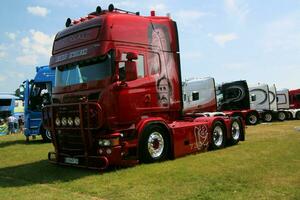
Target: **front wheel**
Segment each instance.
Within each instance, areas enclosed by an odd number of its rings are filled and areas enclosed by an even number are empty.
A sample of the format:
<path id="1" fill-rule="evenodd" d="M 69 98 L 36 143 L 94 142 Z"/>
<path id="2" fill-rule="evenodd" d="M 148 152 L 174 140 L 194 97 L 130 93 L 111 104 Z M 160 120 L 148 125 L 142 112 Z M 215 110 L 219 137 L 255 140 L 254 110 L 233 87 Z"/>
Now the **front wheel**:
<path id="1" fill-rule="evenodd" d="M 226 134 L 224 125 L 220 121 L 216 121 L 213 125 L 212 132 L 212 136 L 211 145 L 212 149 L 220 149 L 224 147 L 225 146 Z"/>
<path id="2" fill-rule="evenodd" d="M 44 142 L 46 143 L 51 142 L 51 134 L 49 130 L 46 130 L 42 127 L 40 128 L 41 134 L 43 141 Z"/>
<path id="3" fill-rule="evenodd" d="M 246 119 L 246 123 L 249 125 L 256 125 L 258 123 L 259 119 L 258 114 L 254 113 L 251 113 L 247 115 Z"/>
<path id="4" fill-rule="evenodd" d="M 139 158 L 141 162 L 148 163 L 156 162 L 160 161 L 165 160 L 168 158 L 169 146 L 169 141 L 167 135 L 168 133 L 161 127 L 157 125 L 148 125 L 142 133 L 139 144 Z"/>

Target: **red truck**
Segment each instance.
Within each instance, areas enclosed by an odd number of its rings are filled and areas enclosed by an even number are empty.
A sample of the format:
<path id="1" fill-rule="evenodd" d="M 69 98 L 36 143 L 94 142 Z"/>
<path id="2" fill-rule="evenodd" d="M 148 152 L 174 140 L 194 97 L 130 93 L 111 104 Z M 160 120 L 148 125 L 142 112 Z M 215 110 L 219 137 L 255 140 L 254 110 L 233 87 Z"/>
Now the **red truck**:
<path id="1" fill-rule="evenodd" d="M 183 100 L 178 35 L 176 22 L 166 16 L 155 16 L 155 12 L 151 11 L 151 16 L 145 16 L 115 8 L 111 4 L 107 10 L 103 10 L 98 6 L 96 10 L 85 17 L 73 21 L 68 19 L 66 23 L 66 28 L 57 34 L 54 41 L 50 66 L 56 69 L 56 82 L 52 97 L 53 103 L 43 109 L 43 120 L 45 128 L 50 129 L 55 152 L 48 152 L 48 159 L 57 164 L 99 169 L 105 169 L 109 166 L 129 166 L 141 162 L 147 163 L 176 158 L 189 154 L 204 151 L 208 149 L 219 149 L 228 144 L 235 144 L 245 139 L 245 126 L 240 118 L 221 116 L 208 117 L 195 115 L 184 116 L 183 111 Z"/>

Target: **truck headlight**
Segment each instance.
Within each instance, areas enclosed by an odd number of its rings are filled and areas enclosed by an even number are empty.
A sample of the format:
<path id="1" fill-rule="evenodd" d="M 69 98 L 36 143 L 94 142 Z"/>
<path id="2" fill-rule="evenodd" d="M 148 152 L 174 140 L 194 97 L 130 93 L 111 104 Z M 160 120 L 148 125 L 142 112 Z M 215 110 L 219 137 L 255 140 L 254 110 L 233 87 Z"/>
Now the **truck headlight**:
<path id="1" fill-rule="evenodd" d="M 61 124 L 64 126 L 68 125 L 67 124 L 67 118 L 65 117 L 63 117 L 61 121 Z"/>
<path id="2" fill-rule="evenodd" d="M 68 122 L 69 127 L 70 126 L 73 126 L 73 122 L 74 123 L 72 118 L 70 117 L 69 117 L 67 122 Z"/>
<path id="3" fill-rule="evenodd" d="M 120 142 L 118 137 L 116 138 L 104 139 L 100 139 L 98 143 L 100 147 L 101 146 L 107 146 L 105 147 L 110 146 L 115 146 L 120 145 Z"/>
<path id="4" fill-rule="evenodd" d="M 80 124 L 80 118 L 79 117 L 75 117 L 74 122 L 76 126 L 79 126 Z"/>
<path id="5" fill-rule="evenodd" d="M 60 126 L 61 125 L 61 121 L 60 118 L 57 117 L 55 120 L 55 122 L 56 126 Z"/>

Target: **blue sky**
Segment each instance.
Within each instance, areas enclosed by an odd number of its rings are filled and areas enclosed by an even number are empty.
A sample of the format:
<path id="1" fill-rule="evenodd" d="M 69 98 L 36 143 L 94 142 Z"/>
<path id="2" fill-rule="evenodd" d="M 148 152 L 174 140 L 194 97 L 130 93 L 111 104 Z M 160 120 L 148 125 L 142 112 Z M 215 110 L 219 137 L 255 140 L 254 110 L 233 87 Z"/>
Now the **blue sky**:
<path id="1" fill-rule="evenodd" d="M 9 0 L 3 0 L 0 9 L 0 68 L 0 92 L 13 92 L 23 80 L 33 78 L 35 71 L 35 66 L 48 65 L 53 39 L 56 33 L 64 27 L 66 18 L 77 19 L 94 10 L 98 4 L 105 9 L 110 3 L 114 3 L 115 7 L 136 11 L 140 11 L 142 15 L 149 15 L 151 10 L 156 10 L 156 14 L 163 15 L 170 13 L 172 18 L 178 23 L 183 78 L 213 76 L 217 83 L 245 79 L 251 84 L 260 83 L 276 84 L 277 88 L 300 88 L 300 0 L 192 0 L 188 1 L 172 0 L 135 1 L 127 0 L 122 1 L 76 0 L 29 0 L 25 1 Z"/>

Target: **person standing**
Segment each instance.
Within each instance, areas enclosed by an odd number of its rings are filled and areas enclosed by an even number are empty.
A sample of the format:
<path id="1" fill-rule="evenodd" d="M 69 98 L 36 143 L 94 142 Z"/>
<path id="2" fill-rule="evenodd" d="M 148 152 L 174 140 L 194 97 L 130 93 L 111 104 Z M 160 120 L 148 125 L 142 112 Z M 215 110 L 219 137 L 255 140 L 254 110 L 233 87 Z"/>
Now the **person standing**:
<path id="1" fill-rule="evenodd" d="M 10 134 L 15 133 L 15 129 L 14 126 L 15 120 L 16 120 L 14 116 L 10 115 L 12 116 L 9 116 L 7 120 L 8 120 L 8 134 Z"/>

